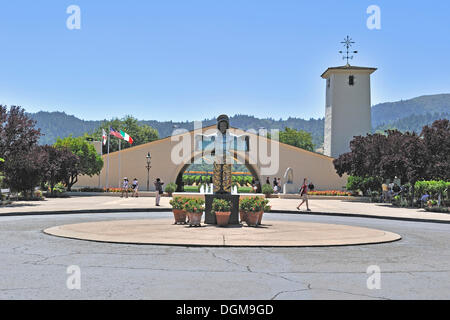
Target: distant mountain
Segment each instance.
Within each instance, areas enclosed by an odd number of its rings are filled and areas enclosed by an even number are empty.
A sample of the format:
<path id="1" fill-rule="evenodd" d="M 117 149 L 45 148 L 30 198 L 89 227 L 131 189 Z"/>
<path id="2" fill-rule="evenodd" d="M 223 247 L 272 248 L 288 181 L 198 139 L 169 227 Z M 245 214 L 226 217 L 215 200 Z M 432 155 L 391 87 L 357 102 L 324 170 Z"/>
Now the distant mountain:
<path id="1" fill-rule="evenodd" d="M 373 129 L 374 132 L 383 132 L 389 129 L 397 129 L 403 132 L 407 132 L 405 131 L 420 133 L 423 127 L 432 123 L 436 120 L 443 119 L 450 119 L 450 113 L 438 113 L 432 114 L 428 113 L 426 114 L 414 114 L 404 118 L 391 122 L 387 124 L 383 124 Z"/>
<path id="2" fill-rule="evenodd" d="M 79 119 L 72 115 L 68 115 L 63 112 L 47 112 L 41 111 L 36 113 L 28 113 L 28 116 L 37 122 L 36 127 L 40 128 L 42 133 L 44 134 L 39 141 L 40 144 L 53 144 L 56 140 L 59 137 L 63 138 L 73 134 L 74 137 L 81 136 L 85 133 L 93 133 L 100 125 L 102 121 L 88 121 Z"/>
<path id="3" fill-rule="evenodd" d="M 414 131 L 419 133 L 424 125 L 432 123 L 435 119 L 449 118 L 450 110 L 450 94 L 441 94 L 417 97 L 413 99 L 375 105 L 372 109 L 373 132 L 396 128 L 402 131 Z M 28 114 L 31 118 L 37 121 L 37 126 L 45 135 L 40 139 L 40 144 L 53 144 L 58 137 L 75 136 L 80 136 L 86 133 L 92 133 L 101 125 L 102 121 L 92 121 L 82 120 L 62 112 L 42 112 Z M 262 119 L 247 115 L 236 115 L 229 118 L 232 126 L 246 130 L 251 128 L 256 129 L 263 127 L 267 129 L 278 129 L 282 130 L 286 127 L 307 131 L 312 134 L 314 144 L 319 148 L 323 143 L 324 119 L 311 119 L 307 120 L 291 117 L 285 120 L 268 118 Z M 161 138 L 170 136 L 175 128 L 193 129 L 193 121 L 180 122 L 147 120 L 143 120 L 139 122 L 157 129 Z M 203 119 L 203 126 L 215 125 L 215 119 Z"/>
<path id="4" fill-rule="evenodd" d="M 437 114 L 450 113 L 450 94 L 440 94 L 436 95 L 429 95 L 401 101 L 384 103 L 373 106 L 372 111 L 372 121 L 373 129 L 381 125 L 386 125 L 395 121 L 414 115 Z"/>

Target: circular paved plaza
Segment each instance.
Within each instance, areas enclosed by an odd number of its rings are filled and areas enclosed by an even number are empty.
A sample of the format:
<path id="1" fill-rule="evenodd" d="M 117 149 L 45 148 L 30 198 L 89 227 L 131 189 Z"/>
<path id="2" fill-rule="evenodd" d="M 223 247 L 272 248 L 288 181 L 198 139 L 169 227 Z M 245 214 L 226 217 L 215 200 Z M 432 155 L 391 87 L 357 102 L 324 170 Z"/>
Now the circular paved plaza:
<path id="1" fill-rule="evenodd" d="M 339 225 L 386 231 L 401 235 L 402 240 L 380 244 L 320 247 L 193 247 L 166 245 L 144 245 L 83 241 L 48 235 L 42 231 L 55 226 L 75 225 L 108 221 L 147 220 L 151 223 L 161 221 L 172 223 L 172 212 L 164 212 L 76 214 L 70 215 L 56 213 L 51 215 L 35 216 L 0 217 L 0 299 L 226 299 L 413 299 L 450 299 L 450 252 L 447 247 L 450 240 L 450 224 L 414 222 L 367 218 L 319 216 L 304 214 L 280 214 L 275 212 L 265 215 L 262 223 L 314 223 L 326 225 Z M 66 285 L 72 275 L 68 271 L 70 266 L 78 266 L 81 273 L 81 290 L 70 290 Z M 381 273 L 380 289 L 369 289 L 367 283 L 373 266 L 378 267 Z M 266 230 L 243 227 L 242 232 L 257 232 Z M 207 227 L 199 229 L 187 229 L 188 233 L 208 231 Z M 183 226 L 166 225 L 167 228 L 183 230 Z M 221 228 L 210 227 L 215 232 L 224 232 Z"/>
<path id="2" fill-rule="evenodd" d="M 212 225 L 204 225 L 200 228 L 194 228 L 184 225 L 173 225 L 171 219 L 143 219 L 141 220 L 129 220 L 107 221 L 65 225 L 49 228 L 43 231 L 48 234 L 67 238 L 116 243 L 191 246 L 256 247 L 305 247 L 354 245 L 390 242 L 401 239 L 400 235 L 390 232 L 374 229 L 343 225 L 292 221 L 292 222 L 269 220 L 264 221 L 262 225 L 256 228 L 252 227 L 237 226 L 219 227 Z"/>

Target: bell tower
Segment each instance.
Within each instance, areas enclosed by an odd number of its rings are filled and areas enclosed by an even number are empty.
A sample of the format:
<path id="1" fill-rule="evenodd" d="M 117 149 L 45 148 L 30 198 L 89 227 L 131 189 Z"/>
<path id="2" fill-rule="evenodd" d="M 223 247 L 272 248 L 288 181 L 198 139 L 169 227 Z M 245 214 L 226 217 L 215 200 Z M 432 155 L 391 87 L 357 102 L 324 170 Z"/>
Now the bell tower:
<path id="1" fill-rule="evenodd" d="M 343 66 L 329 68 L 322 74 L 322 78 L 326 80 L 326 99 L 324 139 L 324 154 L 328 156 L 336 158 L 340 155 L 350 151 L 349 143 L 354 136 L 365 135 L 371 132 L 371 96 L 370 75 L 376 71 L 377 68 L 351 66 L 347 61 L 354 57 L 349 55 L 358 51 L 349 52 L 349 49 L 353 43 L 348 36 L 343 42 L 347 49 L 346 54 L 347 64 Z"/>

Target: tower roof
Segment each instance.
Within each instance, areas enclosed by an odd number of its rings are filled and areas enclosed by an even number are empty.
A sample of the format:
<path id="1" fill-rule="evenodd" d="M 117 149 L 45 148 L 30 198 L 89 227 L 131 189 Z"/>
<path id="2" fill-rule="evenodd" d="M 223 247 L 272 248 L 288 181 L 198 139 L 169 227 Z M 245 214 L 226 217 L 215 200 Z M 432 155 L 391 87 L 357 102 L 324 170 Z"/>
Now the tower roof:
<path id="1" fill-rule="evenodd" d="M 334 72 L 346 72 L 350 71 L 365 72 L 371 74 L 377 70 L 377 68 L 364 67 L 354 66 L 348 64 L 344 66 L 334 67 L 332 67 L 328 68 L 321 76 L 322 78 L 327 79 L 333 71 Z"/>

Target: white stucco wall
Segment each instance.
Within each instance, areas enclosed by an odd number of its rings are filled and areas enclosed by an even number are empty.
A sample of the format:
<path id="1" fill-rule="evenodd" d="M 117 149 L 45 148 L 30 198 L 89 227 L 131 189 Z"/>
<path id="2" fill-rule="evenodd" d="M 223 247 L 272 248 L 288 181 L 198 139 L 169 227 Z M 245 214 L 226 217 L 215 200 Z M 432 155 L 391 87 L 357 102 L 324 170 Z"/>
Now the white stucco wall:
<path id="1" fill-rule="evenodd" d="M 344 69 L 328 70 L 325 74 L 324 78 L 330 81 L 329 87 L 327 82 L 326 95 L 325 128 L 324 135 L 324 153 L 328 156 L 336 158 L 340 155 L 349 151 L 349 144 L 354 136 L 365 135 L 371 132 L 371 95 L 370 74 L 375 70 L 371 69 L 360 70 L 350 68 Z M 354 85 L 349 85 L 349 76 L 354 75 Z"/>

